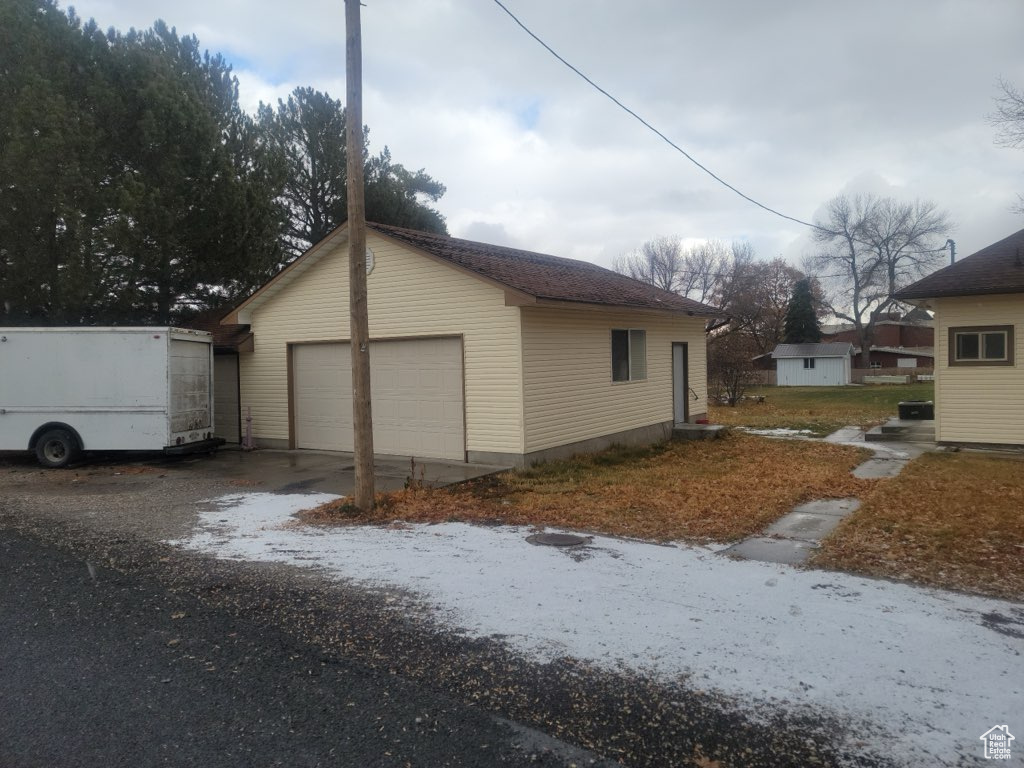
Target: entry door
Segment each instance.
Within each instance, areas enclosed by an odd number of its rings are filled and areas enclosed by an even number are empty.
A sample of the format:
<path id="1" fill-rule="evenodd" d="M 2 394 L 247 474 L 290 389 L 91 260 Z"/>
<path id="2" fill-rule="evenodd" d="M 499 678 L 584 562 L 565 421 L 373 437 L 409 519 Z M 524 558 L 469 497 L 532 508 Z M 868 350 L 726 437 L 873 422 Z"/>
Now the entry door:
<path id="1" fill-rule="evenodd" d="M 674 419 L 675 423 L 687 423 L 689 416 L 688 352 L 688 346 L 686 342 L 672 342 L 673 395 Z"/>

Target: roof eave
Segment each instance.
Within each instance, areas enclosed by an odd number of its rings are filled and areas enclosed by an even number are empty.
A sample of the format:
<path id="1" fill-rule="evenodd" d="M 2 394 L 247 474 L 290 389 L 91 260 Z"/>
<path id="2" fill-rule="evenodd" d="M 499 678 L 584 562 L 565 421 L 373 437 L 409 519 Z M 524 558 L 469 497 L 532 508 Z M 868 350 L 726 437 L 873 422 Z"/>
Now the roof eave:
<path id="1" fill-rule="evenodd" d="M 649 313 L 679 315 L 698 318 L 726 317 L 724 313 L 668 307 L 656 307 L 634 304 L 616 304 L 536 297 L 533 305 L 543 307 L 568 308 L 577 308 L 602 311 L 625 311 Z"/>

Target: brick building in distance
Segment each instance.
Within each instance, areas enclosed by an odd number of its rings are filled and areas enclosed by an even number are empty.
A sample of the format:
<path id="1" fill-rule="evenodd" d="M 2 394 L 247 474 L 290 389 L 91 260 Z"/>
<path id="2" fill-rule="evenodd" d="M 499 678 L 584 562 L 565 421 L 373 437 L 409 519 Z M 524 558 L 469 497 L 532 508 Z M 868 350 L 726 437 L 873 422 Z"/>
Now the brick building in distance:
<path id="1" fill-rule="evenodd" d="M 934 368 L 934 327 L 931 315 L 918 307 L 905 315 L 898 313 L 889 313 L 875 323 L 874 338 L 870 350 L 871 368 Z M 822 342 L 849 342 L 855 346 L 854 366 L 859 362 L 859 335 L 852 324 L 822 325 Z"/>

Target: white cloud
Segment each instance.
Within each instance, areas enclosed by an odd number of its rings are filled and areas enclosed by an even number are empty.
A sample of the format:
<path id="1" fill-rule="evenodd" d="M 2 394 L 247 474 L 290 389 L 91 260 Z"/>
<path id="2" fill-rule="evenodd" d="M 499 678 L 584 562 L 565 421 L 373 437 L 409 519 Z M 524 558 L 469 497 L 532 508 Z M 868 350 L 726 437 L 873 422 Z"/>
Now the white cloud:
<path id="1" fill-rule="evenodd" d="M 850 4 L 737 2 L 693 5 L 664 0 L 625 5 L 604 0 L 518 0 L 508 5 L 548 43 L 726 180 L 770 206 L 806 221 L 832 196 L 872 174 L 901 196 L 932 199 L 953 215 L 960 252 L 966 255 L 1024 226 L 1024 219 L 1008 212 L 1024 182 L 1024 152 L 993 147 L 993 129 L 986 121 L 1000 76 L 1024 85 L 1024 60 L 1019 54 L 1019 30 L 1024 28 L 1024 6 L 1015 0 L 991 0 L 982 13 L 972 0 L 884 2 L 879 0 Z M 691 238 L 748 239 L 764 258 L 800 251 L 801 227 L 762 211 L 723 188 L 559 64 L 493 4 L 372 0 L 363 8 L 365 115 L 374 149 L 389 145 L 397 162 L 424 169 L 450 190 L 440 204 L 454 235 L 476 237 L 491 231 L 520 247 L 607 262 L 653 236 L 674 233 Z M 96 16 L 101 26 L 148 26 L 158 16 L 235 63 L 246 108 L 283 97 L 296 85 L 309 85 L 344 98 L 344 4 L 320 0 L 254 4 L 231 0 L 84 0 L 75 3 L 80 16 Z"/>

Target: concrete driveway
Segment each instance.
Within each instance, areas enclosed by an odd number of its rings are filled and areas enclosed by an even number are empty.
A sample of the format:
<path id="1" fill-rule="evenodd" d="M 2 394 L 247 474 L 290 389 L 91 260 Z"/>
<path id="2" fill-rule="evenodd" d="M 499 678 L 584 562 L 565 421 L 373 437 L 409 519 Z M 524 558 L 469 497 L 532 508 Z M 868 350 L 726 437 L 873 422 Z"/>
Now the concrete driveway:
<path id="1" fill-rule="evenodd" d="M 239 487 L 251 486 L 256 490 L 278 493 L 319 492 L 350 496 L 354 487 L 353 454 L 300 450 L 277 450 L 265 449 L 249 452 L 232 449 L 220 449 L 215 454 L 157 459 L 160 466 L 175 472 L 185 472 L 226 480 Z M 428 486 L 439 487 L 500 471 L 508 467 L 453 462 L 441 460 L 377 455 L 374 462 L 376 490 L 381 491 L 402 489 L 413 474 Z"/>

